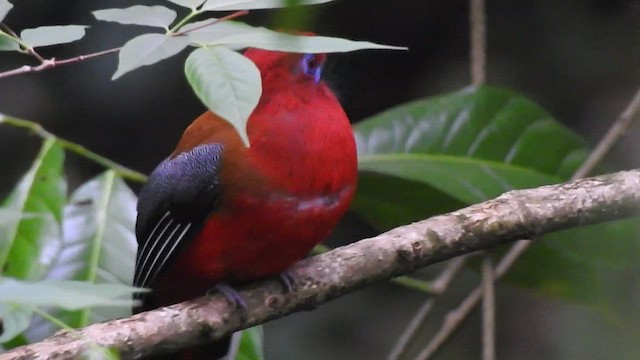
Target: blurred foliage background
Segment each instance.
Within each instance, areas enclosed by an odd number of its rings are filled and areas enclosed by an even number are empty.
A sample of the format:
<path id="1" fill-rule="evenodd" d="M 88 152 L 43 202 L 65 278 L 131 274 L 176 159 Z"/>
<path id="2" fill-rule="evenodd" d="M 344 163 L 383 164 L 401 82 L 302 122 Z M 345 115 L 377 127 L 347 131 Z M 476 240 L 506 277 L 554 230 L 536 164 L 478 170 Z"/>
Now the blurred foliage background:
<path id="1" fill-rule="evenodd" d="M 640 76 L 640 1 L 622 0 L 513 1 L 488 0 L 488 83 L 516 89 L 528 96 L 594 145 L 638 87 Z M 343 0 L 298 12 L 254 11 L 244 19 L 253 24 L 281 28 L 302 23 L 301 27 L 322 34 L 410 47 L 408 52 L 360 52 L 331 56 L 325 74 L 353 123 L 399 103 L 461 89 L 469 83 L 468 56 L 468 2 L 464 0 Z M 39 122 L 57 135 L 79 143 L 122 164 L 147 173 L 172 150 L 184 128 L 204 109 L 188 86 L 183 73 L 184 54 L 131 73 L 114 82 L 110 80 L 118 62 L 113 55 L 36 74 L 0 79 L 0 112 Z M 640 275 L 637 268 L 612 275 L 611 297 L 618 300 L 619 313 L 606 316 L 587 307 L 540 296 L 505 285 L 498 286 L 498 356 L 503 359 L 577 359 L 632 358 L 640 356 L 640 320 L 636 305 L 640 299 Z M 310 313 L 297 314 L 265 326 L 267 359 L 383 359 L 425 296 L 393 284 L 380 284 L 341 298 Z M 45 56 L 68 57 L 116 47 L 148 29 L 98 22 L 89 14 L 96 9 L 131 6 L 131 1 L 95 0 L 20 0 L 6 22 L 12 29 L 61 24 L 82 24 L 91 26 L 83 41 L 40 51 Z M 4 198 L 37 153 L 39 140 L 18 129 L 0 127 L 0 195 Z M 475 359 L 479 357 L 480 325 L 478 313 L 471 317 L 437 358 Z M 441 316 L 459 301 L 480 277 L 469 269 L 440 301 L 424 331 L 424 340 L 440 323 Z M 640 167 L 640 129 L 634 128 L 608 158 L 612 169 Z M 375 234 L 375 230 L 352 214 L 340 226 L 330 244 L 335 245 Z M 102 170 L 90 161 L 69 154 L 66 167 L 71 189 Z M 33 59 L 12 53 L 0 53 L 0 71 L 15 68 Z M 424 275 L 437 274 L 437 266 L 424 271 Z M 157 0 L 135 2 L 148 5 L 161 3 Z"/>

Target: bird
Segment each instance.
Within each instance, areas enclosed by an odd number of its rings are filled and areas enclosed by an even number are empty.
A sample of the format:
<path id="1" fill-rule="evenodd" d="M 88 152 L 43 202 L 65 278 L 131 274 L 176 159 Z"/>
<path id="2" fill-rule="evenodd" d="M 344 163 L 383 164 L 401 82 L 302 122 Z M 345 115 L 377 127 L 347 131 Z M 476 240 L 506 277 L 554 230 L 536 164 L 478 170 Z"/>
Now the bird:
<path id="1" fill-rule="evenodd" d="M 187 127 L 173 152 L 156 167 L 139 193 L 136 233 L 138 245 L 133 286 L 148 288 L 152 291 L 140 299 L 142 305 L 133 311 L 140 312 L 188 300 L 205 294 L 217 284 L 233 285 L 276 276 L 288 279 L 287 269 L 303 258 L 330 234 L 349 207 L 357 187 L 357 158 L 355 141 L 349 120 L 338 99 L 321 77 L 327 54 L 292 53 L 250 48 L 243 53 L 260 71 L 263 91 L 256 107 L 248 118 L 246 129 L 250 145 L 246 145 L 231 124 L 213 112 L 207 110 Z M 180 353 L 153 359 L 215 359 L 223 357 L 229 349 L 229 338 L 209 345 L 200 345 Z"/>

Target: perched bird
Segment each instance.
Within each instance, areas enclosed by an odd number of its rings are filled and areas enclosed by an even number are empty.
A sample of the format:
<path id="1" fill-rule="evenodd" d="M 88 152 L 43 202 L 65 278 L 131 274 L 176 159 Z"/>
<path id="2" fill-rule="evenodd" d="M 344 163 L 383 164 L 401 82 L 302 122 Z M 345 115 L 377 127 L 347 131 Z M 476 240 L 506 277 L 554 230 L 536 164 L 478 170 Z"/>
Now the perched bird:
<path id="1" fill-rule="evenodd" d="M 258 105 L 248 120 L 247 131 L 251 147 L 246 147 L 233 127 L 220 117 L 209 111 L 197 118 L 185 131 L 174 152 L 155 169 L 139 195 L 136 233 L 139 245 L 136 262 L 134 286 L 153 289 L 138 311 L 151 309 L 187 300 L 204 294 L 218 283 L 235 284 L 281 274 L 296 262 L 304 258 L 314 246 L 328 236 L 348 207 L 356 189 L 357 165 L 355 142 L 348 119 L 337 99 L 320 77 L 326 56 L 322 54 L 296 54 L 255 49 L 248 49 L 244 55 L 255 63 L 261 73 L 263 92 Z M 222 345 L 204 346 L 190 350 L 187 359 L 214 359 L 226 353 L 228 342 Z M 176 359 L 178 355 L 166 357 Z"/>

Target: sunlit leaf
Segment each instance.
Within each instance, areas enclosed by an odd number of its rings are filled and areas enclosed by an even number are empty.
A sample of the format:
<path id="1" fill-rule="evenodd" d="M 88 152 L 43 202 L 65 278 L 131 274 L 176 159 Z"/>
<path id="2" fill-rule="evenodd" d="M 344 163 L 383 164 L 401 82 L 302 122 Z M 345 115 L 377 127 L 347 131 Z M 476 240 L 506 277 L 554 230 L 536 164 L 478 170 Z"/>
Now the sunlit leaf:
<path id="1" fill-rule="evenodd" d="M 119 52 L 119 59 L 118 68 L 112 77 L 112 81 L 126 73 L 140 67 L 153 64 L 177 54 L 187 47 L 190 42 L 188 38 L 184 37 L 173 37 L 161 34 L 143 34 L 128 41 Z"/>
<path id="2" fill-rule="evenodd" d="M 123 24 L 129 24 L 164 28 L 168 28 L 173 22 L 177 15 L 174 10 L 161 6 L 150 6 L 137 5 L 123 9 L 107 9 L 95 11 L 92 13 L 98 20 L 116 22 Z"/>
<path id="3" fill-rule="evenodd" d="M 405 50 L 407 48 L 387 45 L 383 45 L 365 41 L 356 41 L 339 38 L 320 36 L 309 36 L 295 35 L 273 31 L 262 27 L 254 27 L 239 22 L 226 21 L 189 32 L 188 36 L 195 42 L 210 45 L 224 45 L 236 49 L 252 47 L 275 51 L 280 51 L 304 53 L 324 53 L 347 52 L 366 49 L 380 49 Z M 185 26 L 184 30 L 194 28 L 203 24 L 204 21 Z"/>
<path id="4" fill-rule="evenodd" d="M 18 304 L 14 304 L 0 303 L 0 320 L 2 323 L 2 330 L 0 333 L 0 343 L 4 343 L 9 341 L 24 331 L 28 326 L 33 313 L 33 311 Z"/>
<path id="5" fill-rule="evenodd" d="M 287 6 L 287 0 L 209 0 L 202 6 L 202 10 L 211 11 L 243 10 L 245 10 L 275 8 L 281 8 Z M 334 0 L 301 0 L 298 5 L 309 5 L 326 3 Z"/>
<path id="6" fill-rule="evenodd" d="M 206 106 L 212 111 L 231 123 L 238 132 L 245 145 L 250 146 L 246 130 L 247 119 L 258 103 L 262 90 L 260 72 L 252 61 L 238 53 L 223 47 L 213 47 L 197 49 L 189 55 L 185 64 L 185 72 L 188 80 L 195 93 Z"/>
<path id="7" fill-rule="evenodd" d="M 207 0 L 168 0 L 171 2 L 184 7 L 194 9 L 196 8 L 206 1 Z"/>
<path id="8" fill-rule="evenodd" d="M 117 284 L 96 284 L 79 281 L 46 281 L 32 282 L 3 277 L 0 281 L 0 302 L 36 306 L 52 306 L 72 310 L 95 306 L 132 306 L 133 302 L 129 297 L 138 290 L 134 287 Z"/>
<path id="9" fill-rule="evenodd" d="M 20 37 L 28 44 L 33 47 L 39 47 L 62 44 L 68 43 L 79 40 L 84 37 L 87 26 L 77 25 L 63 25 L 61 26 L 43 26 L 36 28 L 23 30 L 20 34 Z"/>
<path id="10" fill-rule="evenodd" d="M 44 142 L 40 152 L 29 170 L 22 178 L 5 203 L 5 211 L 14 214 L 13 220 L 3 221 L 0 227 L 0 269 L 4 268 L 3 274 L 23 279 L 39 279 L 47 270 L 55 258 L 55 249 L 61 241 L 60 225 L 66 193 L 66 183 L 63 177 L 62 170 L 64 155 L 62 147 L 50 138 Z"/>
<path id="11" fill-rule="evenodd" d="M 13 5 L 7 0 L 0 0 L 0 21 L 2 21 L 13 7 Z"/>

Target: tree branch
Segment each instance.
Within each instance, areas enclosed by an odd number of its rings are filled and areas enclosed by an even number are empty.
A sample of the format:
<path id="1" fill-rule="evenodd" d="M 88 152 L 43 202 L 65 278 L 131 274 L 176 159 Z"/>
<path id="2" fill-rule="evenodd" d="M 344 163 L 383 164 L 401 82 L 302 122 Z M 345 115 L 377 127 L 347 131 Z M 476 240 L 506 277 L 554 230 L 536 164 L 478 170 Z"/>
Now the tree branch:
<path id="1" fill-rule="evenodd" d="M 220 294 L 205 297 L 121 319 L 92 325 L 74 332 L 63 331 L 41 342 L 17 348 L 0 355 L 0 360 L 31 359 L 71 359 L 77 357 L 84 347 L 93 343 L 114 348 L 122 353 L 123 358 L 131 358 L 171 351 L 183 347 L 218 339 L 226 334 L 299 311 L 313 309 L 321 304 L 374 282 L 388 279 L 443 260 L 495 246 L 522 238 L 534 237 L 548 232 L 628 217 L 640 212 L 640 168 L 559 185 L 544 186 L 536 189 L 511 191 L 491 200 L 450 213 L 397 228 L 370 239 L 366 239 L 302 261 L 290 270 L 296 281 L 296 288 L 286 294 L 277 280 L 260 281 L 239 289 L 248 306 L 244 316 Z"/>

